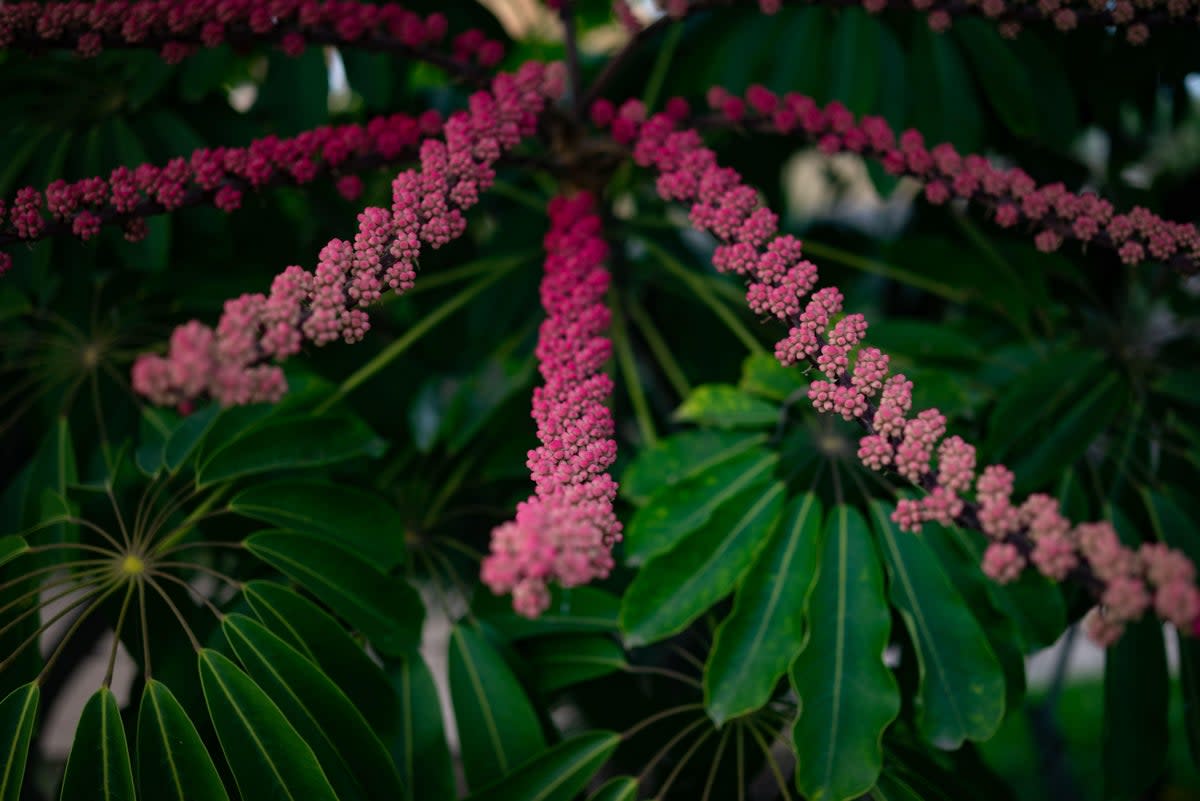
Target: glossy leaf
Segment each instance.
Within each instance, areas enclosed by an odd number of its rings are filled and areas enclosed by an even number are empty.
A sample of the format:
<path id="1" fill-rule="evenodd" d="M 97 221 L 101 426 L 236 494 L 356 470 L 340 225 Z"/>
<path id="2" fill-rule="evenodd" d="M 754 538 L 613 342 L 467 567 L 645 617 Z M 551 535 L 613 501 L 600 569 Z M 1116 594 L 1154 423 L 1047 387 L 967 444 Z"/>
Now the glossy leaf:
<path id="1" fill-rule="evenodd" d="M 889 570 L 889 596 L 905 621 L 919 664 L 919 686 L 915 700 L 918 726 L 924 738 L 937 747 L 948 750 L 958 748 L 965 739 L 982 741 L 994 734 L 1003 718 L 1005 685 L 1003 672 L 981 627 L 943 571 L 937 559 L 920 537 L 900 531 L 889 518 L 891 512 L 878 502 L 870 504 L 876 531 Z"/>
<path id="2" fill-rule="evenodd" d="M 600 787 L 594 794 L 589 797 L 588 801 L 636 801 L 638 792 L 638 783 L 633 777 L 625 776 L 619 776 L 610 780 Z"/>
<path id="3" fill-rule="evenodd" d="M 649 503 L 637 512 L 624 533 L 624 552 L 627 563 L 636 564 L 673 549 L 690 534 L 704 526 L 718 509 L 740 494 L 766 485 L 778 461 L 778 455 L 757 447 L 720 463 L 673 487 L 655 494 Z"/>
<path id="4" fill-rule="evenodd" d="M 499 782 L 469 796 L 467 801 L 572 801 L 587 785 L 616 748 L 621 739 L 618 734 L 601 731 L 590 731 L 560 743 L 518 768 Z"/>
<path id="5" fill-rule="evenodd" d="M 610 674 L 627 666 L 623 649 L 610 637 L 599 635 L 567 635 L 535 639 L 522 649 L 522 655 L 531 675 L 531 683 L 542 693 L 549 694 L 566 687 Z"/>
<path id="6" fill-rule="evenodd" d="M 517 640 L 551 634 L 566 634 L 616 632 L 619 623 L 620 599 L 607 591 L 591 586 L 567 588 L 551 586 L 551 605 L 534 620 L 518 614 L 512 609 L 511 597 L 482 594 L 475 599 L 474 608 L 477 616 L 502 634 L 506 640 Z"/>
<path id="7" fill-rule="evenodd" d="M 684 401 L 673 414 L 676 420 L 724 428 L 762 428 L 772 426 L 778 422 L 779 412 L 777 406 L 747 393 L 731 385 L 719 384 L 698 386 Z"/>
<path id="8" fill-rule="evenodd" d="M 163 460 L 168 470 L 177 471 L 196 450 L 197 446 L 202 442 L 209 431 L 213 429 L 222 411 L 221 405 L 214 403 L 187 416 L 170 434 L 164 443 L 163 452 Z"/>
<path id="9" fill-rule="evenodd" d="M 889 641 L 891 618 L 884 592 L 883 572 L 867 523 L 855 509 L 840 505 L 830 512 L 820 559 L 821 571 L 809 605 L 811 631 L 803 649 L 790 669 L 791 686 L 799 698 L 800 712 L 791 734 L 797 761 L 795 777 L 797 788 L 811 801 L 847 801 L 868 791 L 876 782 L 883 765 L 882 735 L 900 711 L 900 697 L 895 679 L 883 663 L 883 653 Z"/>
<path id="10" fill-rule="evenodd" d="M 243 799 L 280 799 L 284 801 L 338 801 L 313 752 L 274 703 L 250 678 L 225 656 L 209 648 L 199 653 L 199 671 L 204 694 L 215 731 Z"/>
<path id="11" fill-rule="evenodd" d="M 372 452 L 378 448 L 378 440 L 366 426 L 350 417 L 323 418 L 318 424 L 308 419 L 285 420 L 268 423 L 212 454 L 198 472 L 198 485 L 205 486 L 218 482 L 273 470 L 289 469 L 335 463 Z"/>
<path id="12" fill-rule="evenodd" d="M 387 677 L 382 670 L 336 620 L 315 604 L 297 593 L 274 582 L 255 580 L 244 585 L 243 594 L 255 614 L 268 629 L 306 656 L 345 693 L 376 731 L 391 731 L 397 725 L 399 712 Z"/>
<path id="13" fill-rule="evenodd" d="M 652 496 L 680 483 L 767 441 L 766 435 L 702 429 L 676 434 L 661 440 L 656 445 L 640 450 L 621 476 L 620 491 L 624 498 L 639 506 L 646 504 Z"/>
<path id="14" fill-rule="evenodd" d="M 41 689 L 35 681 L 17 688 L 0 701 L 0 780 L 0 801 L 19 801 L 21 794 L 31 740 L 36 721 Z"/>
<path id="15" fill-rule="evenodd" d="M 346 801 L 357 798 L 383 801 L 406 798 L 406 793 L 389 755 L 364 718 L 340 689 L 310 661 L 259 623 L 243 615 L 235 614 L 223 618 L 222 631 L 249 675 L 267 694 L 312 749 L 340 799 Z"/>
<path id="16" fill-rule="evenodd" d="M 131 762 L 119 709 L 112 693 L 107 687 L 102 687 L 87 702 L 80 717 L 64 773 L 61 795 L 62 801 L 136 801 Z"/>
<path id="17" fill-rule="evenodd" d="M 136 751 L 137 779 L 141 799 L 156 798 L 165 801 L 228 801 L 228 796 L 206 747 L 184 709 L 166 686 L 154 678 L 146 682 L 139 707 Z"/>
<path id="18" fill-rule="evenodd" d="M 766 487 L 755 486 L 736 496 L 720 508 L 708 523 L 679 543 L 677 547 L 652 559 L 641 568 L 626 591 L 622 605 L 621 626 L 627 646 L 637 646 L 656 641 L 677 633 L 732 590 L 748 571 L 778 523 L 784 500 L 784 486 L 777 482 Z"/>
<path id="19" fill-rule="evenodd" d="M 14 535 L 10 535 L 0 537 L 0 566 L 20 556 L 28 550 L 28 546 L 24 538 Z"/>
<path id="20" fill-rule="evenodd" d="M 768 701 L 777 683 L 802 647 L 805 635 L 805 618 L 808 599 L 817 579 L 822 530 L 822 516 L 820 501 L 810 492 L 792 500 L 770 539 L 737 591 L 732 611 L 717 628 L 704 673 L 705 705 L 711 718 L 719 725 L 729 719 L 760 708 Z"/>
<path id="21" fill-rule="evenodd" d="M 738 388 L 744 391 L 777 402 L 782 403 L 790 398 L 801 397 L 807 388 L 802 371 L 784 366 L 771 354 L 759 353 L 748 356 L 742 364 L 742 373 Z"/>
<path id="22" fill-rule="evenodd" d="M 403 562 L 406 555 L 404 522 L 397 511 L 377 495 L 352 486 L 314 480 L 284 480 L 253 486 L 234 497 L 229 504 L 230 508 L 243 515 L 288 529 L 321 537 L 355 553 L 385 571 L 389 571 Z"/>
<path id="23" fill-rule="evenodd" d="M 415 590 L 402 579 L 386 576 L 361 558 L 313 536 L 280 531 L 269 531 L 253 535 L 244 542 L 247 549 L 299 583 L 360 631 L 380 650 L 391 655 L 402 655 L 417 647 L 425 609 Z"/>
<path id="24" fill-rule="evenodd" d="M 1102 764 L 1106 800 L 1133 801 L 1141 797 L 1164 771 L 1168 739 L 1168 675 L 1162 627 L 1151 615 L 1129 625 L 1123 635 L 1106 653 L 1104 677 L 1104 717 L 1102 747 Z"/>
<path id="25" fill-rule="evenodd" d="M 480 633 L 458 624 L 451 630 L 449 652 L 449 683 L 462 750 L 463 765 L 470 788 L 480 789 L 504 776 L 540 752 L 546 745 L 537 715 L 532 704 L 504 659 Z"/>
<path id="26" fill-rule="evenodd" d="M 399 701 L 400 721 L 389 743 L 394 762 L 406 787 L 410 788 L 413 799 L 450 799 L 456 797 L 456 783 L 453 763 L 445 737 L 441 704 L 432 673 L 421 656 L 415 653 L 390 671 L 393 690 Z"/>

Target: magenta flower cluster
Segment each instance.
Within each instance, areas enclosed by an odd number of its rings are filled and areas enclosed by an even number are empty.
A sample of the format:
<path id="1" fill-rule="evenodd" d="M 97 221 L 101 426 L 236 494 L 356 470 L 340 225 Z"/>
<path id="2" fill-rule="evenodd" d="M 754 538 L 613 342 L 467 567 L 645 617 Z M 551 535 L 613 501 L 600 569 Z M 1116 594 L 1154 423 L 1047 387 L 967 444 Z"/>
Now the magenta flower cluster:
<path id="1" fill-rule="evenodd" d="M 40 49 L 70 47 L 83 57 L 97 57 L 105 48 L 157 46 L 167 62 L 177 63 L 199 47 L 216 47 L 228 41 L 237 44 L 266 40 L 276 42 L 287 55 L 300 55 L 309 43 L 351 45 L 358 47 L 407 50 L 440 62 L 451 61 L 460 67 L 492 67 L 504 57 L 503 46 L 474 28 L 459 35 L 452 41 L 453 55 L 434 56 L 427 50 L 445 40 L 448 25 L 445 15 L 438 13 L 423 16 L 394 3 L 374 4 L 352 0 L 113 0 L 94 2 L 71 0 L 64 2 L 24 2 L 0 4 L 0 48 Z"/>
<path id="2" fill-rule="evenodd" d="M 1020 503 L 1012 502 L 1013 474 L 1001 465 L 989 465 L 977 474 L 975 448 L 956 436 L 946 437 L 946 417 L 935 408 L 912 414 L 912 382 L 901 373 L 889 374 L 888 355 L 863 344 L 868 324 L 861 314 L 843 314 L 843 295 L 836 287 L 817 288 L 817 268 L 804 258 L 800 241 L 777 231 L 777 217 L 733 169 L 722 167 L 694 129 L 678 129 L 685 108 L 647 118 L 640 103 L 630 100 L 617 114 L 613 126 L 623 138 L 632 135 L 634 159 L 657 172 L 656 187 L 662 199 L 691 203 L 689 222 L 719 239 L 712 261 L 719 271 L 737 273 L 747 281 L 747 303 L 760 314 L 780 320 L 789 330 L 776 346 L 776 356 L 785 366 L 802 362 L 818 372 L 807 393 L 816 410 L 857 422 L 864 430 L 858 457 L 871 469 L 889 469 L 926 491 L 921 499 L 900 499 L 892 518 L 903 529 L 918 533 L 924 521 L 980 528 L 991 540 L 982 567 L 996 581 L 1013 581 L 1029 563 L 1051 580 L 1079 576 L 1094 590 L 1099 606 L 1089 617 L 1087 632 L 1101 644 L 1110 644 L 1127 624 L 1152 607 L 1160 616 L 1190 633 L 1200 624 L 1200 592 L 1194 587 L 1195 568 L 1183 554 L 1156 543 L 1134 551 L 1122 546 L 1112 525 L 1105 522 L 1074 525 L 1061 514 L 1056 499 L 1036 494 Z"/>
<path id="3" fill-rule="evenodd" d="M 32 241 L 57 234 L 70 233 L 86 241 L 96 235 L 104 224 L 122 224 L 128 240 L 140 239 L 146 232 L 144 217 L 206 202 L 228 213 L 240 207 L 246 190 L 284 183 L 305 184 L 325 175 L 338 175 L 337 189 L 350 200 L 361 194 L 362 184 L 355 172 L 415 155 L 415 147 L 422 137 L 438 134 L 442 128 L 442 116 L 432 109 L 415 118 L 402 114 L 375 117 L 363 125 L 323 126 L 286 139 L 271 135 L 243 147 L 199 148 L 189 156 L 176 158 L 163 165 L 143 164 L 132 168 L 118 167 L 106 178 L 92 177 L 73 182 L 57 180 L 41 191 L 31 186 L 20 189 L 9 204 L 0 199 L 0 245 L 20 241 Z M 8 254 L 0 253 L 0 274 L 8 267 Z"/>
<path id="4" fill-rule="evenodd" d="M 338 339 L 353 342 L 363 338 L 370 325 L 366 309 L 388 291 L 403 292 L 412 287 L 423 247 L 439 248 L 462 234 L 466 224 L 464 212 L 478 202 L 480 192 L 492 186 L 496 161 L 536 129 L 538 116 L 548 99 L 559 96 L 564 89 L 561 71 L 532 61 L 515 73 L 495 76 L 490 90 L 473 93 L 467 110 L 454 113 L 444 122 L 444 140 L 429 138 L 420 144 L 420 168 L 402 171 L 393 182 L 392 208 L 367 208 L 358 217 L 359 229 L 353 241 L 333 239 L 322 249 L 315 272 L 291 265 L 274 279 L 269 294 L 246 294 L 227 302 L 216 330 L 194 320 L 174 330 L 166 356 L 147 354 L 138 358 L 132 372 L 134 390 L 158 404 L 187 404 L 206 395 L 225 405 L 279 400 L 287 387 L 279 362 L 298 352 L 306 341 L 319 346 Z"/>
<path id="5" fill-rule="evenodd" d="M 1055 252 L 1067 239 L 1114 250 L 1123 263 L 1132 266 L 1151 260 L 1168 264 L 1183 274 L 1200 272 L 1200 232 L 1195 225 L 1167 221 L 1142 206 L 1123 213 L 1097 194 L 1071 192 L 1061 183 L 1040 186 L 1020 168 L 999 168 L 980 155 L 961 155 L 947 142 L 928 147 L 919 131 L 908 129 L 898 136 L 881 116 L 864 116 L 859 120 L 837 100 L 822 107 L 803 94 L 789 93 L 781 97 L 757 84 L 750 87 L 742 98 L 715 86 L 707 93 L 707 103 L 728 123 L 781 134 L 804 136 L 826 153 L 853 152 L 879 161 L 890 174 L 912 177 L 924 183 L 924 197 L 936 206 L 957 198 L 981 206 L 998 226 L 1033 231 L 1036 247 L 1045 252 Z"/>
<path id="6" fill-rule="evenodd" d="M 540 328 L 536 354 L 544 384 L 534 389 L 532 417 L 536 420 L 540 446 L 529 452 L 528 463 L 536 492 L 518 505 L 515 518 L 493 530 L 490 551 L 482 562 L 481 580 L 497 594 L 512 593 L 514 610 L 523 615 L 536 618 L 551 602 L 547 584 L 550 580 L 571 588 L 608 575 L 613 566 L 611 546 L 621 538 L 621 527 L 612 508 L 618 486 L 607 471 L 616 457 L 613 416 L 606 403 L 613 391 L 613 380 L 602 370 L 611 353 L 611 341 L 603 335 L 611 319 L 604 299 L 611 278 L 604 264 L 609 253 L 591 195 L 580 193 L 571 198 L 557 197 L 548 204 L 551 228 L 545 239 L 546 256 L 540 297 L 547 316 Z"/>

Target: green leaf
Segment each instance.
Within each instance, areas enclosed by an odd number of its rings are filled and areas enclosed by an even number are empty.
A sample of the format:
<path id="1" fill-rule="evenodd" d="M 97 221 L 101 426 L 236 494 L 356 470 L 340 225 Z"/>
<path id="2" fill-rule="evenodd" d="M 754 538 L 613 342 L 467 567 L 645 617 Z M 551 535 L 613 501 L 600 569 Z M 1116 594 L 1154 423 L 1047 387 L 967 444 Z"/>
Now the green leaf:
<path id="1" fill-rule="evenodd" d="M 197 447 L 214 427 L 222 411 L 222 407 L 214 403 L 189 415 L 170 433 L 163 447 L 163 461 L 172 473 L 180 468 L 195 451 Z"/>
<path id="2" fill-rule="evenodd" d="M 252 535 L 244 543 L 248 550 L 306 588 L 362 633 L 382 652 L 392 655 L 402 655 L 415 649 L 419 641 L 425 608 L 415 590 L 402 579 L 384 575 L 368 562 L 321 539 L 309 535 L 273 530 Z"/>
<path id="3" fill-rule="evenodd" d="M 982 20 L 964 19 L 954 26 L 953 33 L 961 42 L 991 104 L 1007 128 L 1019 138 L 1032 138 L 1038 133 L 1038 114 L 1036 101 L 1028 70 L 1009 45 L 1000 36 L 994 24 Z"/>
<path id="4" fill-rule="evenodd" d="M 678 484 L 746 451 L 766 443 L 767 436 L 704 429 L 683 432 L 661 440 L 654 446 L 641 450 L 621 475 L 620 490 L 623 497 L 638 506 L 645 505 L 653 495 Z"/>
<path id="5" fill-rule="evenodd" d="M 314 480 L 284 480 L 253 486 L 230 500 L 230 508 L 243 515 L 295 531 L 319 536 L 354 552 L 384 571 L 389 571 L 404 562 L 406 554 L 404 539 L 405 525 L 398 512 L 377 495 L 355 487 Z"/>
<path id="6" fill-rule="evenodd" d="M 16 535 L 9 535 L 0 537 L 0 566 L 20 556 L 28 550 L 28 546 L 24 538 Z"/>
<path id="7" fill-rule="evenodd" d="M 919 687 L 915 701 L 918 727 L 925 739 L 936 747 L 948 750 L 959 748 L 965 739 L 981 741 L 995 733 L 1004 716 L 1005 677 L 986 637 L 961 596 L 943 572 L 936 557 L 918 536 L 899 531 L 889 518 L 889 512 L 878 502 L 871 502 L 871 510 L 890 576 L 890 597 L 908 629 L 918 659 Z"/>
<path id="8" fill-rule="evenodd" d="M 627 590 L 622 604 L 621 623 L 627 645 L 638 646 L 659 640 L 683 630 L 688 624 L 728 593 L 740 582 L 767 541 L 781 514 L 785 492 L 783 483 L 775 482 L 767 487 L 755 486 L 723 505 L 707 524 L 669 551 L 653 558 L 642 567 Z"/>
<path id="9" fill-rule="evenodd" d="M 833 38 L 831 54 L 832 60 L 830 95 L 832 99 L 840 100 L 855 114 L 866 114 L 874 111 L 879 88 L 881 37 L 880 23 L 860 7 L 846 7 L 838 16 Z"/>
<path id="10" fill-rule="evenodd" d="M 480 789 L 508 774 L 520 765 L 541 752 L 545 745 L 543 734 L 534 708 L 512 671 L 501 656 L 482 635 L 457 624 L 451 631 L 448 664 L 450 690 L 461 743 L 463 768 L 470 788 Z"/>
<path id="11" fill-rule="evenodd" d="M 530 670 L 532 684 L 544 694 L 551 694 L 563 688 L 624 669 L 627 665 L 624 652 L 618 643 L 608 636 L 584 634 L 537 638 L 521 649 L 522 656 Z"/>
<path id="12" fill-rule="evenodd" d="M 215 731 L 243 799 L 280 799 L 288 801 L 338 801 L 313 752 L 266 694 L 228 658 L 210 649 L 204 649 L 198 654 L 200 676 L 204 694 Z"/>
<path id="13" fill-rule="evenodd" d="M 392 731 L 398 722 L 399 711 L 387 677 L 382 670 L 340 624 L 322 609 L 304 597 L 274 582 L 255 579 L 243 586 L 243 594 L 254 612 L 267 628 L 305 655 L 346 694 L 376 731 Z"/>
<path id="14" fill-rule="evenodd" d="M 249 675 L 276 705 L 313 751 L 340 799 L 346 801 L 357 798 L 391 801 L 408 797 L 388 753 L 365 719 L 341 690 L 316 666 L 288 644 L 257 622 L 241 614 L 231 614 L 222 620 L 222 631 Z"/>
<path id="15" fill-rule="evenodd" d="M 920 130 L 929 143 L 948 141 L 957 146 L 960 152 L 971 152 L 979 148 L 983 123 L 975 89 L 971 84 L 966 66 L 953 44 L 946 36 L 932 32 L 921 14 L 912 20 L 910 51 L 911 85 L 921 87 L 912 97 L 910 126 Z"/>
<path id="16" fill-rule="evenodd" d="M 637 801 L 638 783 L 633 777 L 625 776 L 619 776 L 611 779 L 603 785 L 590 797 L 588 801 Z"/>
<path id="17" fill-rule="evenodd" d="M 623 543 L 625 559 L 629 564 L 637 564 L 672 549 L 692 533 L 705 525 L 718 509 L 740 493 L 766 485 L 779 459 L 778 455 L 759 447 L 719 463 L 702 473 L 654 495 L 649 504 L 638 510 L 625 532 Z"/>
<path id="18" fill-rule="evenodd" d="M 348 417 L 331 417 L 316 423 L 308 418 L 270 422 L 215 452 L 199 470 L 197 480 L 199 487 L 244 476 L 274 470 L 299 468 L 334 463 L 372 452 L 378 447 L 375 435 L 362 423 Z"/>
<path id="19" fill-rule="evenodd" d="M 805 610 L 819 571 L 818 557 L 821 545 L 822 519 L 820 502 L 810 493 L 793 499 L 767 545 L 738 589 L 732 611 L 717 628 L 704 673 L 705 705 L 711 718 L 720 726 L 727 720 L 760 708 L 768 701 L 777 683 L 802 647 L 805 635 Z"/>
<path id="20" fill-rule="evenodd" d="M 40 688 L 36 682 L 30 682 L 14 690 L 0 702 L 0 752 L 4 760 L 0 767 L 0 801 L 19 801 L 33 731 L 37 718 L 37 711 L 40 698 Z"/>
<path id="21" fill-rule="evenodd" d="M 1032 441 L 1030 436 L 1037 428 L 1063 416 L 1083 390 L 1096 385 L 1102 379 L 1104 367 L 1101 354 L 1089 351 L 1063 350 L 1049 355 L 1032 365 L 1015 379 L 1006 381 L 1004 391 L 996 403 L 988 422 L 988 437 L 982 449 L 994 458 L 1003 458 L 1021 443 Z"/>
<path id="22" fill-rule="evenodd" d="M 551 605 L 538 617 L 532 620 L 513 611 L 510 597 L 481 593 L 475 598 L 474 607 L 477 616 L 499 632 L 508 641 L 551 634 L 612 632 L 617 631 L 621 600 L 609 592 L 590 586 L 567 588 L 551 586 Z"/>
<path id="23" fill-rule="evenodd" d="M 60 798 L 64 801 L 92 801 L 97 798 L 106 801 L 136 801 L 133 775 L 125 734 L 116 700 L 108 687 L 102 687 L 86 703 L 79 721 L 65 770 Z"/>
<path id="24" fill-rule="evenodd" d="M 581 793 L 622 740 L 618 734 L 602 731 L 590 731 L 560 743 L 520 767 L 498 782 L 468 797 L 467 801 L 571 801 Z"/>
<path id="25" fill-rule="evenodd" d="M 181 705 L 168 688 L 157 680 L 149 679 L 145 685 L 139 709 L 137 736 L 137 779 L 141 797 L 177 801 L 228 801 L 228 796 L 210 756 L 194 725 Z"/>
<path id="26" fill-rule="evenodd" d="M 866 522 L 855 509 L 840 505 L 829 514 L 820 563 L 822 568 L 808 608 L 812 626 L 805 646 L 790 669 L 791 684 L 800 701 L 800 712 L 791 734 L 797 758 L 796 787 L 812 801 L 846 801 L 865 793 L 875 784 L 883 765 L 882 733 L 900 712 L 900 697 L 896 681 L 883 662 L 883 653 L 889 642 L 891 616 L 884 594 L 883 572 Z"/>
<path id="27" fill-rule="evenodd" d="M 805 390 L 807 385 L 801 370 L 783 366 L 772 354 L 756 353 L 749 356 L 743 361 L 741 378 L 738 387 L 745 392 L 761 396 L 769 400 L 781 403 Z"/>
<path id="28" fill-rule="evenodd" d="M 1136 801 L 1164 771 L 1168 740 L 1168 672 L 1161 624 L 1150 614 L 1141 620 L 1128 626 L 1124 634 L 1106 653 L 1104 680 L 1105 706 L 1102 747 L 1102 761 L 1106 799 L 1113 801 Z"/>
<path id="29" fill-rule="evenodd" d="M 433 676 L 420 654 L 413 654 L 391 671 L 391 683 L 400 706 L 401 721 L 390 741 L 390 750 L 405 786 L 410 788 L 414 799 L 452 799 L 456 797 L 456 783 L 453 764 L 445 737 L 441 705 Z"/>
<path id="30" fill-rule="evenodd" d="M 720 428 L 760 428 L 775 425 L 779 418 L 779 410 L 776 405 L 753 396 L 731 385 L 719 384 L 709 384 L 696 387 L 673 414 L 674 420 L 714 426 Z"/>

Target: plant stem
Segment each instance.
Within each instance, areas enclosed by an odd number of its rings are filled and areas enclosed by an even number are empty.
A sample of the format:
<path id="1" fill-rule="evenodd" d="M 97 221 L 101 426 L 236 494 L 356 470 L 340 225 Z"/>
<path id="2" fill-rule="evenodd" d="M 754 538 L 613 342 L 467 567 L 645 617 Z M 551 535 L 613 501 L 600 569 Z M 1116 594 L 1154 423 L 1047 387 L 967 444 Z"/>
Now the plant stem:
<path id="1" fill-rule="evenodd" d="M 638 376 L 636 360 L 632 349 L 618 295 L 615 290 L 610 290 L 609 296 L 612 319 L 611 330 L 615 353 L 635 414 L 639 430 L 644 446 L 651 447 L 657 443 L 657 436 L 652 417 L 644 391 Z"/>
<path id="2" fill-rule="evenodd" d="M 685 399 L 691 392 L 691 387 L 682 369 L 650 316 L 632 294 L 626 293 L 624 296 L 630 319 L 637 327 L 679 399 Z"/>

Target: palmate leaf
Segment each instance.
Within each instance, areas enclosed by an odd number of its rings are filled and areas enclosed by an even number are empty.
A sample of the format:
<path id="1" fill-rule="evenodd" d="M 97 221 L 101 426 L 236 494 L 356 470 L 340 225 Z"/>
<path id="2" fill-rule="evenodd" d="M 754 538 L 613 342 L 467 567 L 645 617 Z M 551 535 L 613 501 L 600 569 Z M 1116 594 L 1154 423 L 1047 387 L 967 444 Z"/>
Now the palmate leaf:
<path id="1" fill-rule="evenodd" d="M 228 796 L 210 756 L 194 725 L 169 689 L 159 681 L 151 679 L 146 682 L 139 709 L 136 755 L 137 779 L 141 799 L 153 798 L 165 801 L 228 801 Z"/>
<path id="2" fill-rule="evenodd" d="M 577 797 L 619 744 L 621 738 L 618 734 L 602 731 L 590 731 L 560 743 L 529 761 L 495 784 L 469 796 L 467 801 L 570 801 Z"/>
<path id="3" fill-rule="evenodd" d="M 714 426 L 720 428 L 761 428 L 773 425 L 779 420 L 779 411 L 776 405 L 758 398 L 731 385 L 719 384 L 698 386 L 673 414 L 676 420 Z"/>
<path id="4" fill-rule="evenodd" d="M 619 776 L 608 781 L 589 797 L 588 801 L 636 801 L 638 792 L 638 783 L 634 778 L 627 776 Z"/>
<path id="5" fill-rule="evenodd" d="M 529 668 L 531 675 L 530 683 L 541 693 L 550 694 L 566 687 L 606 675 L 627 667 L 624 651 L 611 636 L 582 634 L 536 638 L 520 649 L 523 660 Z"/>
<path id="6" fill-rule="evenodd" d="M 883 572 L 865 519 L 853 508 L 839 506 L 830 512 L 820 560 L 821 571 L 808 608 L 813 625 L 806 643 L 790 670 L 791 684 L 800 701 L 800 712 L 791 734 L 797 761 L 795 778 L 798 789 L 811 801 L 847 801 L 872 789 L 883 766 L 882 735 L 900 711 L 900 697 L 896 681 L 883 662 L 883 653 L 888 643 L 891 619 L 884 593 Z"/>
<path id="7" fill-rule="evenodd" d="M 128 748 L 118 706 L 112 692 L 106 687 L 101 687 L 87 702 L 80 717 L 64 774 L 61 796 L 61 801 L 136 801 L 134 781 Z"/>
<path id="8" fill-rule="evenodd" d="M 565 588 L 553 585 L 551 589 L 551 602 L 547 610 L 534 620 L 518 614 L 513 610 L 511 598 L 487 593 L 477 596 L 473 605 L 476 615 L 510 641 L 552 634 L 615 632 L 618 628 L 620 598 L 606 591 L 592 586 Z"/>
<path id="9" fill-rule="evenodd" d="M 455 798 L 456 782 L 452 760 L 445 735 L 441 706 L 433 675 L 420 654 L 413 654 L 390 671 L 392 685 L 399 702 L 401 718 L 390 741 L 390 748 L 394 762 L 405 784 L 417 801 L 436 801 Z"/>
<path id="10" fill-rule="evenodd" d="M 40 688 L 36 682 L 31 682 L 16 689 L 0 702 L 0 801 L 19 801 L 32 734 L 35 725 L 40 697 Z"/>
<path id="11" fill-rule="evenodd" d="M 761 434 L 700 429 L 683 432 L 661 440 L 654 446 L 641 450 L 621 476 L 620 487 L 621 495 L 635 505 L 644 506 L 654 495 L 687 479 L 705 472 L 716 465 L 750 449 L 766 443 L 767 437 Z"/>
<path id="12" fill-rule="evenodd" d="M 1164 771 L 1169 734 L 1168 725 L 1168 700 L 1169 680 L 1162 626 L 1151 614 L 1130 625 L 1120 639 L 1106 650 L 1104 676 L 1104 717 L 1102 747 L 1105 797 L 1125 801 L 1141 798 Z"/>

